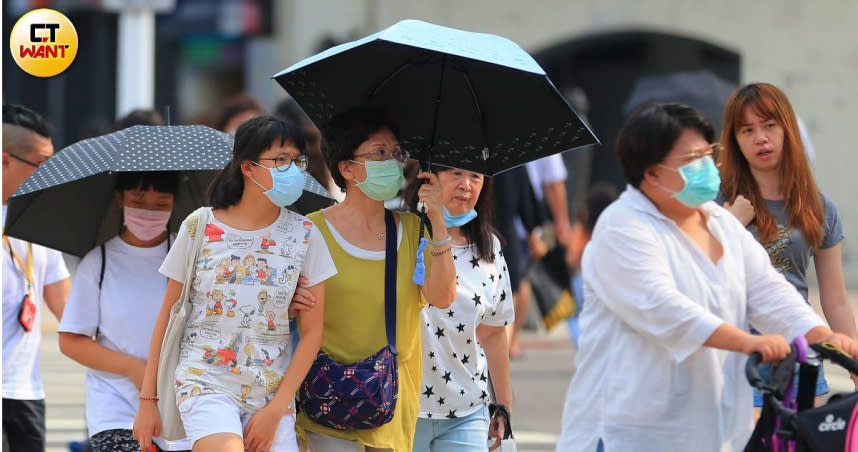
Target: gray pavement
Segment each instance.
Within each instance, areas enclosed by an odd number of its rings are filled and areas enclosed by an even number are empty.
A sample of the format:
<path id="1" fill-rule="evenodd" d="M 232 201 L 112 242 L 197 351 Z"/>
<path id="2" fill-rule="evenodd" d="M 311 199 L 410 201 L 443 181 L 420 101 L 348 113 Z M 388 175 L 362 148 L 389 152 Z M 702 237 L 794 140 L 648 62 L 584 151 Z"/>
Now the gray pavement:
<path id="1" fill-rule="evenodd" d="M 566 338 L 546 336 L 530 333 L 521 338 L 526 352 L 524 358 L 511 362 L 511 369 L 516 404 L 514 426 L 520 451 L 540 451 L 553 450 L 559 430 L 564 396 L 573 368 L 573 352 Z M 43 327 L 42 361 L 42 371 L 46 392 L 47 414 L 47 452 L 68 451 L 68 442 L 80 441 L 86 438 L 84 368 L 61 354 L 58 347 L 55 326 L 49 323 Z"/>

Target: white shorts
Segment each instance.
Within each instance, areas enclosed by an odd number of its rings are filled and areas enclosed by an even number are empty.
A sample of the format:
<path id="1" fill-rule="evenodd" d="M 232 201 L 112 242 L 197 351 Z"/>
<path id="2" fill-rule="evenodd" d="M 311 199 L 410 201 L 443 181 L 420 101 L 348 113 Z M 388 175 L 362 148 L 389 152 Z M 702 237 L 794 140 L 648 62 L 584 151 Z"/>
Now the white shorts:
<path id="1" fill-rule="evenodd" d="M 243 439 L 243 429 L 254 413 L 245 410 L 236 405 L 228 396 L 220 394 L 206 394 L 187 398 L 182 402 L 178 406 L 188 439 L 192 444 L 205 437 L 220 433 L 233 433 Z M 274 442 L 270 450 L 272 452 L 299 452 L 295 430 L 295 414 L 290 414 L 283 417 L 278 428 Z"/>

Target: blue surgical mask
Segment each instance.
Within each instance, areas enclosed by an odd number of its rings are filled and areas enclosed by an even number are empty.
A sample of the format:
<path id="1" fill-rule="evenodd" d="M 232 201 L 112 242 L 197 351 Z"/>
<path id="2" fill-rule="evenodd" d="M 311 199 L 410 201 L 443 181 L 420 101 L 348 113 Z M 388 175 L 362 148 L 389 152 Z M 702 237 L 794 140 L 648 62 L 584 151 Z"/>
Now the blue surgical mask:
<path id="1" fill-rule="evenodd" d="M 692 208 L 697 208 L 707 202 L 715 199 L 719 192 L 721 180 L 719 171 L 712 158 L 708 156 L 695 160 L 676 169 L 663 165 L 658 165 L 668 169 L 679 172 L 685 184 L 684 188 L 678 192 L 674 192 L 666 187 L 659 185 L 663 190 L 673 193 L 673 197 L 686 206 Z"/>
<path id="2" fill-rule="evenodd" d="M 303 171 L 295 164 L 291 163 L 286 171 L 281 171 L 275 168 L 269 168 L 255 162 L 250 162 L 256 165 L 269 170 L 273 185 L 271 189 L 267 189 L 254 179 L 250 178 L 254 183 L 264 190 L 264 194 L 268 197 L 271 202 L 278 206 L 284 207 L 292 204 L 299 199 L 303 191 L 305 176 Z"/>
<path id="3" fill-rule="evenodd" d="M 446 225 L 448 228 L 453 227 L 459 227 L 464 225 L 468 223 L 477 217 L 477 212 L 473 208 L 463 214 L 459 215 L 452 215 L 444 205 L 443 210 L 443 214 Z"/>

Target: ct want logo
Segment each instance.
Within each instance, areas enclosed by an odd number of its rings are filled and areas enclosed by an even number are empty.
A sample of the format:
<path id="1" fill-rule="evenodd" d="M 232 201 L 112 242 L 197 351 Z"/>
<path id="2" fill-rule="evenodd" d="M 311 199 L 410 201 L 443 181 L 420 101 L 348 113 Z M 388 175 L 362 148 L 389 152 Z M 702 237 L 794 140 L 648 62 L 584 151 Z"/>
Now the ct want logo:
<path id="1" fill-rule="evenodd" d="M 20 18 L 12 29 L 10 37 L 10 48 L 13 58 L 20 68 L 29 74 L 38 77 L 51 77 L 59 74 L 66 70 L 75 59 L 78 49 L 78 38 L 75 28 L 66 16 L 59 12 L 51 9 L 37 9 L 27 13 Z"/>

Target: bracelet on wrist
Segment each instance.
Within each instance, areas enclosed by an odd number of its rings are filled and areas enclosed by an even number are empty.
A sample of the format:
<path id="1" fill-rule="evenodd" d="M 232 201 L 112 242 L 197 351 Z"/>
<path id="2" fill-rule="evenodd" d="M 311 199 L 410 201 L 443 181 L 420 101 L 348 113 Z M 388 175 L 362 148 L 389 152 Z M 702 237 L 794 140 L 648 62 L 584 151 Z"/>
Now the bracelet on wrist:
<path id="1" fill-rule="evenodd" d="M 148 400 L 157 402 L 159 401 L 159 397 L 155 396 L 139 396 L 138 399 L 142 401 L 144 400 Z"/>
<path id="2" fill-rule="evenodd" d="M 435 257 L 440 256 L 447 253 L 451 251 L 451 246 L 447 246 L 440 250 L 436 249 L 432 250 L 432 255 Z"/>
<path id="3" fill-rule="evenodd" d="M 452 242 L 452 238 L 449 234 L 445 239 L 438 241 L 434 241 L 434 239 L 431 243 L 434 248 L 440 247 L 449 244 Z"/>

